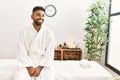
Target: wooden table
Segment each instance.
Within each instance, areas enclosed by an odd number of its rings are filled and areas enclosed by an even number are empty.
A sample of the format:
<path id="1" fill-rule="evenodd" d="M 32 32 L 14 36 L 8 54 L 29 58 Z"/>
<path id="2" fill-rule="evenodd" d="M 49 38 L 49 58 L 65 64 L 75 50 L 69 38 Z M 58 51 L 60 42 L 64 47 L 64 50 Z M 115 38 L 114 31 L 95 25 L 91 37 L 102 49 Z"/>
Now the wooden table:
<path id="1" fill-rule="evenodd" d="M 59 48 L 55 48 L 54 59 L 57 60 L 81 60 L 82 58 L 82 50 L 79 48 L 69 48 L 65 49 Z"/>

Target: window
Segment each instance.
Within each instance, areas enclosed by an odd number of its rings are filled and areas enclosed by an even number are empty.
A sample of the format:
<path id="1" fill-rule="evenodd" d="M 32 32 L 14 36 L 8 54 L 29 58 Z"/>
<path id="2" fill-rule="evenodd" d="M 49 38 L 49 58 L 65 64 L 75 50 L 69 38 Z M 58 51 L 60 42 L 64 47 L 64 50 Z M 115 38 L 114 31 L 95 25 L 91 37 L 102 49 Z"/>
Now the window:
<path id="1" fill-rule="evenodd" d="M 107 53 L 106 56 L 106 60 L 105 65 L 120 75 L 120 62 L 119 64 L 120 58 L 120 0 L 110 0 L 110 4 L 111 2 L 110 6 L 109 19 L 110 19 L 109 22 L 109 34 L 108 35 L 109 41 L 106 52 Z"/>

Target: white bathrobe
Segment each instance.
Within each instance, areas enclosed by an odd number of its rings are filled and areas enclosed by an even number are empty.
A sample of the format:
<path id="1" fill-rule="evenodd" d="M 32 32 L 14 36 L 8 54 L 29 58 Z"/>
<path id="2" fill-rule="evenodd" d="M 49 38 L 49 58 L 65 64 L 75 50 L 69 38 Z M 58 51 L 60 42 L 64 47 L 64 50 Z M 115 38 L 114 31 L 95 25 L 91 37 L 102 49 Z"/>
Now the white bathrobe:
<path id="1" fill-rule="evenodd" d="M 39 32 L 36 31 L 32 25 L 30 26 L 32 27 L 29 27 L 21 31 L 20 36 L 19 43 L 19 47 L 17 59 L 18 59 L 18 64 L 20 67 L 20 68 L 18 72 L 15 76 L 15 80 L 54 80 L 54 76 L 52 72 L 52 63 L 54 59 L 54 44 L 55 40 L 54 35 L 52 31 L 53 30 L 51 30 L 44 26 L 42 26 Z M 27 67 L 31 66 L 35 67 L 40 66 L 38 65 L 43 66 L 44 66 L 44 67 L 41 72 L 39 76 L 37 77 L 30 77 L 28 72 L 26 68 Z"/>

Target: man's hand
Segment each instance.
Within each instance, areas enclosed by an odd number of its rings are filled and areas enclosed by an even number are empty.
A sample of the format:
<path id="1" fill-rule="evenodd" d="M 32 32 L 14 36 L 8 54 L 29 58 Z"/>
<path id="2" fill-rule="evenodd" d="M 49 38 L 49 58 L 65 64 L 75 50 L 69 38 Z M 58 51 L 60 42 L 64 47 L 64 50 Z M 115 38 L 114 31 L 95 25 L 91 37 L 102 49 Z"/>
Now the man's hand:
<path id="1" fill-rule="evenodd" d="M 35 68 L 35 71 L 33 75 L 34 77 L 38 77 L 39 76 L 41 71 L 43 67 L 44 66 L 39 66 Z"/>
<path id="2" fill-rule="evenodd" d="M 31 67 L 27 67 L 28 72 L 31 77 L 34 75 L 35 69 L 36 68 Z"/>

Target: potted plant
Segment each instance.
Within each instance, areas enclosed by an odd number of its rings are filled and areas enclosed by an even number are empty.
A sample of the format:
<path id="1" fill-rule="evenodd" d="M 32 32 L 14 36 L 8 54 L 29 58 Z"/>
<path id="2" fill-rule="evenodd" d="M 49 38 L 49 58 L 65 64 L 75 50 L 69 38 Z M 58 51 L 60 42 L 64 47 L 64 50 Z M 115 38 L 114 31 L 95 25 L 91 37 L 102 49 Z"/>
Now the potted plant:
<path id="1" fill-rule="evenodd" d="M 97 0 L 97 2 L 91 5 L 89 10 L 87 11 L 89 11 L 89 15 L 87 19 L 85 30 L 86 32 L 84 42 L 85 40 L 86 59 L 87 58 L 89 60 L 96 60 L 98 58 L 99 61 L 100 59 L 102 54 L 105 49 L 105 45 L 107 45 L 108 39 L 107 40 L 108 26 L 108 18 L 107 16 L 108 10 L 105 9 L 107 9 L 106 5 L 101 1 L 103 0 Z"/>

